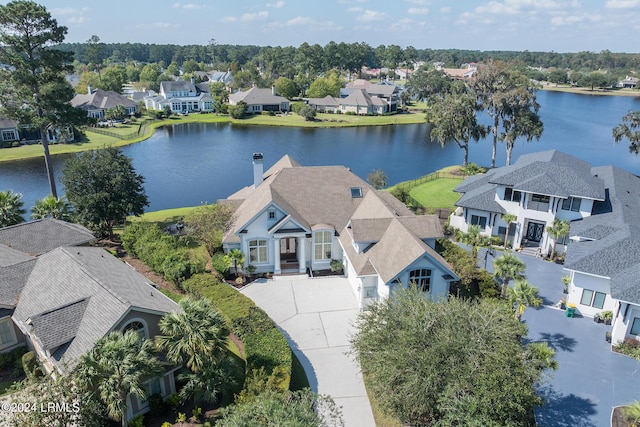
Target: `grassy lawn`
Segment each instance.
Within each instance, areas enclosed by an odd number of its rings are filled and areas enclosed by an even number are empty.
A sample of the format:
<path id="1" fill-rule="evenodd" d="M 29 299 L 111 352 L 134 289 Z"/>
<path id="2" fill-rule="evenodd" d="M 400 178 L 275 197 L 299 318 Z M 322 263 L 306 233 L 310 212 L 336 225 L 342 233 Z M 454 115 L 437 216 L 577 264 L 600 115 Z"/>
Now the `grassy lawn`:
<path id="1" fill-rule="evenodd" d="M 127 218 L 127 221 L 133 222 L 138 221 L 144 221 L 153 223 L 157 223 L 160 227 L 164 227 L 170 224 L 176 223 L 179 220 L 185 216 L 191 211 L 200 206 L 195 206 L 193 207 L 187 207 L 177 208 L 148 212 L 139 217 L 131 216 Z"/>
<path id="2" fill-rule="evenodd" d="M 410 189 L 410 195 L 420 203 L 424 208 L 448 208 L 452 209 L 461 195 L 452 191 L 462 180 L 462 178 L 442 178 L 426 182 Z"/>
<path id="3" fill-rule="evenodd" d="M 591 91 L 591 88 L 583 87 L 577 87 L 566 85 L 560 85 L 550 84 L 542 86 L 542 90 L 543 90 L 572 93 L 576 94 L 591 95 L 618 96 L 640 96 L 640 92 L 638 90 L 626 89 L 604 90 L 597 88 Z"/>

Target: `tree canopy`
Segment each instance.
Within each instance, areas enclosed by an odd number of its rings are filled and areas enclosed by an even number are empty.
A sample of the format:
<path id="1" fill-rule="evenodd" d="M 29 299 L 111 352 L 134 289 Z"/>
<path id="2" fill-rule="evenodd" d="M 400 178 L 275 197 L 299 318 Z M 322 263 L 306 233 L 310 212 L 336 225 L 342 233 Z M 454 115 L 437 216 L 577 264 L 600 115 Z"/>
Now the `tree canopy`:
<path id="1" fill-rule="evenodd" d="M 148 204 L 148 200 L 143 186 L 145 178 L 135 172 L 130 158 L 124 155 L 120 149 L 115 147 L 108 147 L 100 150 L 82 153 L 66 161 L 63 167 L 61 180 L 65 188 L 67 200 L 72 204 L 74 217 L 77 221 L 85 225 L 98 235 L 112 237 L 114 225 L 122 223 L 128 215 L 141 215 Z"/>
<path id="2" fill-rule="evenodd" d="M 47 127 L 63 128 L 73 124 L 81 123 L 86 117 L 86 113 L 71 106 L 68 102 L 74 95 L 73 89 L 65 79 L 64 73 L 72 70 L 71 65 L 73 54 L 54 48 L 64 41 L 68 29 L 57 24 L 45 7 L 31 1 L 17 0 L 0 6 L 0 63 L 7 65 L 0 72 L 0 115 L 17 121 L 21 125 L 39 129 L 51 194 L 57 198 L 57 192 L 48 148 Z"/>
<path id="3" fill-rule="evenodd" d="M 24 208 L 24 203 L 22 200 L 22 194 L 13 192 L 11 189 L 6 191 L 0 191 L 0 228 L 20 223 L 24 221 L 23 216 L 27 212 Z"/>
<path id="4" fill-rule="evenodd" d="M 640 153 L 640 127 L 640 111 L 629 111 L 622 119 L 622 123 L 612 129 L 614 141 L 618 143 L 624 139 L 629 140 L 629 152 L 637 154 Z"/>
<path id="5" fill-rule="evenodd" d="M 526 326 L 515 319 L 510 307 L 502 301 L 490 300 L 469 301 L 453 298 L 448 301 L 432 302 L 414 287 L 396 293 L 384 301 L 374 304 L 367 313 L 361 313 L 356 320 L 357 332 L 352 339 L 353 350 L 377 402 L 383 411 L 393 415 L 406 424 L 432 426 L 468 425 L 477 426 L 530 426 L 534 407 L 542 402 L 535 388 L 543 378 L 542 374 L 547 365 L 541 362 L 529 348 L 521 343 L 521 337 L 526 335 Z"/>

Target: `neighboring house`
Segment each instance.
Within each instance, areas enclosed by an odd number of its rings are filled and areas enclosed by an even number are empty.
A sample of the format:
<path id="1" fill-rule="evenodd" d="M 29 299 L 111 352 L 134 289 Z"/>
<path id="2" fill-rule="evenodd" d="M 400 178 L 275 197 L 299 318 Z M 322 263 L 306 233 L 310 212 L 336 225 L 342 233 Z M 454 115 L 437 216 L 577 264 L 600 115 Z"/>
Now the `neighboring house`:
<path id="1" fill-rule="evenodd" d="M 268 89 L 254 87 L 244 92 L 240 91 L 229 95 L 229 104 L 234 106 L 244 101 L 247 105 L 245 111 L 248 113 L 254 113 L 258 114 L 263 111 L 272 112 L 288 112 L 290 109 L 290 104 L 289 100 L 276 94 L 275 87 Z"/>
<path id="2" fill-rule="evenodd" d="M 606 195 L 605 199 L 594 203 L 591 217 L 571 223 L 570 242 L 566 255 L 565 266 L 571 277 L 567 302 L 574 303 L 581 314 L 591 316 L 606 310 L 613 311 L 612 345 L 624 340 L 640 341 L 640 178 L 628 172 L 612 166 L 593 167 L 592 173 L 604 182 Z"/>
<path id="3" fill-rule="evenodd" d="M 440 62 L 433 63 L 437 70 L 441 70 L 445 72 L 452 80 L 466 80 L 470 79 L 476 75 L 477 71 L 477 64 L 475 63 L 464 64 L 459 68 L 444 68 L 444 63 Z"/>
<path id="4" fill-rule="evenodd" d="M 313 108 L 318 112 L 325 113 L 335 113 L 339 111 L 339 100 L 336 100 L 333 96 L 328 95 L 324 98 L 308 98 L 306 101 L 309 106 Z"/>
<path id="5" fill-rule="evenodd" d="M 556 150 L 523 155 L 512 165 L 490 170 L 484 174 L 469 177 L 453 190 L 463 194 L 456 204 L 457 208 L 450 218 L 450 225 L 466 233 L 470 224 L 479 225 L 483 234 L 489 236 L 499 236 L 504 240 L 507 224 L 501 217 L 507 213 L 515 215 L 518 220 L 510 225 L 509 240 L 514 248 L 522 247 L 533 254 L 549 254 L 553 245 L 553 239 L 546 230 L 547 226 L 552 226 L 555 219 L 574 221 L 586 218 L 591 215 L 594 202 L 605 200 L 604 183 L 601 179 L 593 175 L 589 164 L 577 158 Z M 560 241 L 556 248 L 558 252 L 564 251 L 564 241 Z"/>
<path id="6" fill-rule="evenodd" d="M 5 118 L 0 117 L 0 139 L 3 143 L 8 142 L 16 141 L 20 139 L 17 124 L 15 121 Z"/>
<path id="7" fill-rule="evenodd" d="M 154 110 L 163 110 L 168 106 L 173 113 L 212 112 L 214 107 L 213 99 L 208 92 L 204 92 L 196 86 L 193 79 L 190 81 L 164 81 L 160 83 L 160 93 L 151 95 L 144 98 L 144 102 L 147 109 Z"/>
<path id="8" fill-rule="evenodd" d="M 386 298 L 398 287 L 414 282 L 433 299 L 447 298 L 450 284 L 457 279 L 450 266 L 435 250 L 435 239 L 444 236 L 438 218 L 432 215 L 416 216 L 407 207 L 385 191 L 377 191 L 344 166 L 325 166 L 303 167 L 286 155 L 263 174 L 263 155 L 257 152 L 253 156 L 253 185 L 244 188 L 220 202 L 233 205 L 235 209 L 233 225 L 223 237 L 224 250 L 239 249 L 245 254 L 245 267 L 252 264 L 258 272 L 289 273 L 308 273 L 313 276 L 315 271 L 328 270 L 332 260 L 342 261 L 345 273 L 362 309 L 375 300 Z"/>
<path id="9" fill-rule="evenodd" d="M 638 78 L 627 76 L 623 80 L 619 81 L 616 85 L 616 87 L 620 88 L 635 89 L 637 86 L 638 82 Z"/>
<path id="10" fill-rule="evenodd" d="M 125 96 L 112 91 L 107 91 L 100 89 L 94 89 L 88 85 L 88 94 L 76 94 L 70 103 L 73 107 L 81 109 L 87 112 L 87 116 L 96 119 L 104 119 L 106 110 L 120 106 L 124 107 L 128 114 L 135 114 L 138 105 L 133 101 Z"/>
<path id="11" fill-rule="evenodd" d="M 338 100 L 340 107 L 340 111 L 343 113 L 353 113 L 357 115 L 379 115 L 384 113 L 387 108 L 387 104 L 380 97 L 369 95 L 365 89 L 357 88 L 352 90 L 350 94 L 346 98 L 342 98 Z"/>
<path id="12" fill-rule="evenodd" d="M 384 112 L 393 112 L 397 111 L 399 100 L 400 88 L 396 85 L 390 83 L 386 81 L 374 84 L 362 79 L 359 79 L 347 84 L 345 88 L 340 88 L 340 94 L 341 98 L 346 98 L 350 95 L 357 89 L 364 89 L 368 95 L 381 99 L 385 105 Z"/>
<path id="13" fill-rule="evenodd" d="M 18 346 L 25 345 L 36 353 L 47 373 L 67 374 L 76 366 L 81 356 L 93 348 L 96 341 L 110 332 L 134 329 L 149 339 L 159 334 L 158 322 L 165 313 L 178 310 L 178 306 L 154 287 L 146 278 L 102 248 L 85 246 L 96 238 L 82 226 L 51 219 L 46 219 L 21 224 L 0 229 L 0 346 L 0 351 L 8 351 Z M 165 398 L 175 392 L 174 372 L 178 367 L 167 364 L 163 376 L 148 381 L 145 386 L 150 394 L 159 393 Z M 149 403 L 130 396 L 128 419 L 149 410 Z"/>
<path id="14" fill-rule="evenodd" d="M 195 71 L 194 75 L 200 78 L 204 82 L 211 82 L 209 83 L 217 82 L 221 82 L 227 85 L 232 85 L 234 80 L 232 73 L 230 70 L 225 71 L 207 71 L 209 72 L 202 71 Z"/>
<path id="15" fill-rule="evenodd" d="M 0 145 L 10 146 L 4 143 L 21 140 L 28 141 L 41 141 L 41 134 L 39 129 L 23 127 L 18 127 L 17 122 L 9 119 L 0 117 Z M 54 143 L 58 142 L 62 139 L 65 141 L 74 141 L 74 134 L 73 129 L 71 126 L 64 128 L 56 128 L 49 126 L 46 130 L 46 135 L 48 143 Z"/>

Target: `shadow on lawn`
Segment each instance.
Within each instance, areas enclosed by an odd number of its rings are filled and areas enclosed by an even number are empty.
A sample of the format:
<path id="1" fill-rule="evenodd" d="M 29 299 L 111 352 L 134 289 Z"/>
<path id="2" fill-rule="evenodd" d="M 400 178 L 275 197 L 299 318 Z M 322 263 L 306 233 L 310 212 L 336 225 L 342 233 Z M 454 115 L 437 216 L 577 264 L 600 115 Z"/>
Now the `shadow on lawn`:
<path id="1" fill-rule="evenodd" d="M 535 409 L 537 425 L 548 427 L 572 427 L 576 426 L 587 427 L 597 427 L 590 418 L 597 413 L 594 403 L 587 399 L 579 397 L 573 394 L 563 395 L 549 387 L 540 390 L 540 394 L 543 400 L 543 405 Z"/>

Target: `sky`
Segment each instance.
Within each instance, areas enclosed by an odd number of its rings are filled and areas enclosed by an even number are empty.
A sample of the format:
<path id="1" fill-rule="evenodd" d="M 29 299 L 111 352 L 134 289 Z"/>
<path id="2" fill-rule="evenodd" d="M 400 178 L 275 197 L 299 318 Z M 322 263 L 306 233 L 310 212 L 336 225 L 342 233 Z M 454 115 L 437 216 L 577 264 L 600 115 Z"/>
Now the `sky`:
<path id="1" fill-rule="evenodd" d="M 95 34 L 105 43 L 130 42 L 165 44 L 208 44 L 211 39 L 218 44 L 273 46 L 298 46 L 304 42 L 325 46 L 328 42 L 365 42 L 372 46 L 396 44 L 402 47 L 449 49 L 576 52 L 583 51 L 599 52 L 606 49 L 615 52 L 636 52 L 640 33 L 640 0 L 348 0 L 206 0 L 179 2 L 172 0 L 107 0 L 89 2 L 85 0 L 34 0 L 46 7 L 59 24 L 69 27 L 66 42 L 84 42 Z"/>

